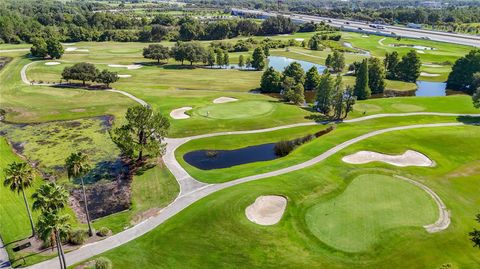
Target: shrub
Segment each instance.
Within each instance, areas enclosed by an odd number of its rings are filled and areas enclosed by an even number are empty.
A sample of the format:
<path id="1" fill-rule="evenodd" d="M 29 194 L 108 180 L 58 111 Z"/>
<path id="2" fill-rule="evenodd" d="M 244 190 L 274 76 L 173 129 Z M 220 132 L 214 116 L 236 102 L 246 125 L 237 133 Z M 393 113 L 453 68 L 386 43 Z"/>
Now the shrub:
<path id="1" fill-rule="evenodd" d="M 107 236 L 110 232 L 110 230 L 106 227 L 102 227 L 97 231 L 97 235 L 103 237 Z"/>
<path id="2" fill-rule="evenodd" d="M 86 241 L 87 235 L 88 234 L 87 230 L 79 229 L 78 230 L 74 230 L 70 232 L 68 238 L 68 242 L 74 245 L 81 245 Z"/>
<path id="3" fill-rule="evenodd" d="M 112 263 L 108 258 L 102 257 L 100 257 L 95 260 L 95 264 L 94 268 L 97 269 L 111 269 L 112 267 Z"/>
<path id="4" fill-rule="evenodd" d="M 291 141 L 287 141 L 283 140 L 275 144 L 274 150 L 276 155 L 282 157 L 283 157 L 289 154 L 294 148 L 294 146 L 292 142 Z"/>

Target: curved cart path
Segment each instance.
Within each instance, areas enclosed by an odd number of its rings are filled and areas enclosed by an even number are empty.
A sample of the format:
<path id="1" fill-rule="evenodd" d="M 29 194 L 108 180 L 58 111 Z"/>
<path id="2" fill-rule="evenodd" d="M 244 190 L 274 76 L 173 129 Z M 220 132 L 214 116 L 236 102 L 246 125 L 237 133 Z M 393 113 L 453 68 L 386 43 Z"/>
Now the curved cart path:
<path id="1" fill-rule="evenodd" d="M 278 170 L 246 177 L 223 183 L 215 184 L 209 184 L 198 182 L 185 171 L 176 161 L 174 157 L 174 150 L 182 144 L 194 138 L 174 139 L 169 139 L 168 142 L 171 143 L 167 149 L 167 153 L 164 157 L 165 163 L 177 179 L 182 188 L 179 197 L 173 202 L 161 210 L 159 214 L 150 218 L 131 228 L 100 241 L 90 244 L 85 245 L 78 249 L 65 254 L 68 266 L 85 260 L 126 243 L 147 233 L 195 202 L 213 193 L 233 186 L 252 181 L 273 177 L 306 168 L 320 162 L 351 145 L 374 136 L 390 132 L 413 129 L 424 128 L 430 128 L 460 126 L 465 125 L 462 123 L 437 123 L 435 124 L 423 124 L 394 127 L 373 131 L 349 140 L 335 146 L 321 154 L 305 162 Z M 44 269 L 51 269 L 58 268 L 58 262 L 57 257 L 53 259 L 36 264 L 27 268 Z M 282 126 L 267 129 L 239 132 L 231 132 L 197 136 L 197 138 L 202 137 L 239 133 L 252 133 L 280 129 L 289 127 Z M 432 192 L 434 197 L 440 198 Z M 439 200 L 442 206 L 444 203 Z"/>
<path id="2" fill-rule="evenodd" d="M 26 71 L 30 65 L 34 64 L 36 62 L 31 62 L 22 67 L 21 71 L 20 72 L 21 78 L 24 83 L 28 85 L 35 86 L 63 86 L 68 87 L 68 85 L 57 83 L 47 84 L 49 83 L 35 83 L 29 80 L 26 74 Z M 115 89 L 111 88 L 113 89 L 104 90 L 106 91 L 118 93 L 123 95 L 129 98 L 142 105 L 143 106 L 149 106 L 148 103 L 141 99 L 127 92 Z"/>
<path id="3" fill-rule="evenodd" d="M 281 169 L 269 172 L 246 177 L 219 184 L 209 184 L 198 181 L 188 174 L 184 168 L 178 163 L 175 157 L 175 150 L 184 143 L 195 139 L 226 135 L 260 133 L 295 127 L 322 124 L 327 122 L 306 122 L 256 130 L 212 133 L 182 138 L 166 138 L 167 148 L 166 153 L 163 157 L 165 164 L 175 177 L 180 186 L 180 195 L 170 204 L 161 210 L 158 215 L 152 217 L 126 230 L 100 241 L 85 245 L 66 254 L 67 264 L 71 265 L 85 260 L 126 243 L 147 233 L 195 202 L 215 192 L 237 185 L 248 182 L 285 174 L 311 166 L 325 159 L 351 145 L 374 136 L 389 132 L 420 128 L 432 128 L 465 125 L 461 122 L 449 123 L 423 124 L 393 127 L 375 131 L 362 135 L 344 142 L 305 162 Z M 435 224 L 424 226 L 430 232 L 435 232 L 447 228 L 450 221 L 449 214 L 440 198 L 430 189 L 422 184 L 412 180 L 412 182 L 427 191 L 434 199 L 439 207 L 440 217 Z M 414 112 L 412 113 L 384 114 L 372 115 L 344 121 L 342 122 L 350 123 L 385 117 L 414 116 L 420 115 L 443 116 L 463 116 L 480 117 L 480 114 L 464 114 L 429 112 Z M 53 258 L 26 268 L 38 269 L 58 269 L 58 258 Z M 26 76 L 26 70 L 33 62 L 24 66 L 21 71 L 21 76 L 24 83 L 31 85 L 40 85 L 31 83 Z M 117 90 L 109 90 L 109 91 L 123 94 L 144 105 L 148 105 L 146 102 L 128 93 Z M 54 84 L 46 84 L 51 86 Z"/>

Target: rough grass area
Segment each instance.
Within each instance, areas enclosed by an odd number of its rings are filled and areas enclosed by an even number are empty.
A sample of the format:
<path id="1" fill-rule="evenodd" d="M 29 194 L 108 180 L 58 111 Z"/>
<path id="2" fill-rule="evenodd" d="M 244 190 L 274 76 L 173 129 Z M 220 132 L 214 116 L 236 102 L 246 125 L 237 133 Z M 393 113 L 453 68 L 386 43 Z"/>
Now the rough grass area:
<path id="1" fill-rule="evenodd" d="M 390 230 L 409 226 L 414 227 L 421 227 L 435 222 L 438 215 L 437 206 L 427 193 L 415 185 L 390 176 L 370 174 L 365 174 L 357 177 L 353 180 L 342 194 L 328 201 L 316 204 L 306 212 L 306 222 L 312 233 L 327 245 L 345 252 L 363 252 L 367 251 L 380 241 L 383 234 Z"/>
<path id="2" fill-rule="evenodd" d="M 89 156 L 91 162 L 95 164 L 100 162 L 113 161 L 117 158 L 120 152 L 110 138 L 108 133 L 111 117 L 99 117 L 65 121 L 57 121 L 38 124 L 1 124 L 0 128 L 12 143 L 18 152 L 25 156 L 31 162 L 37 164 L 37 167 L 47 174 L 56 176 L 61 175 L 64 170 L 65 159 L 73 152 L 81 151 Z"/>

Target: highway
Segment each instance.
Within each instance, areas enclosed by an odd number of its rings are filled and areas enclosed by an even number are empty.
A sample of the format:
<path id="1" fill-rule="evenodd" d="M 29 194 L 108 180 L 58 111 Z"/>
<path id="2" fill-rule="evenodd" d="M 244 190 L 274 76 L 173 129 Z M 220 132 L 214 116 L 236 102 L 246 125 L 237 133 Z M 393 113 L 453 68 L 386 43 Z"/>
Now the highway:
<path id="1" fill-rule="evenodd" d="M 238 9 L 232 9 L 234 11 L 265 16 L 273 16 L 280 15 L 291 18 L 292 20 L 306 22 L 312 21 L 317 23 L 322 21 L 333 26 L 339 27 L 346 31 L 351 31 L 362 32 L 367 34 L 386 35 L 393 35 L 404 37 L 424 39 L 471 46 L 480 47 L 480 36 L 442 32 L 420 29 L 416 29 L 404 27 L 385 25 L 383 25 L 384 29 L 376 29 L 369 26 L 372 23 L 340 19 L 337 19 L 310 15 L 282 13 L 268 12 L 254 10 Z"/>

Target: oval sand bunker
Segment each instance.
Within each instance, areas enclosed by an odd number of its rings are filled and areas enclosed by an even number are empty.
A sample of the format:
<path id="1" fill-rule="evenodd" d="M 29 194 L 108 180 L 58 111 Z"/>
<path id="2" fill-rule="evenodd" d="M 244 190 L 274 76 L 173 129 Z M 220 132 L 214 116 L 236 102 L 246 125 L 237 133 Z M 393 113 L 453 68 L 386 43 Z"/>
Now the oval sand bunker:
<path id="1" fill-rule="evenodd" d="M 343 157 L 342 160 L 347 163 L 356 164 L 363 164 L 371 162 L 376 161 L 384 162 L 389 164 L 402 167 L 411 166 L 419 166 L 426 167 L 434 165 L 433 161 L 426 156 L 416 151 L 408 150 L 404 154 L 400 155 L 390 155 L 369 151 L 360 151 L 356 153 Z"/>
<path id="2" fill-rule="evenodd" d="M 187 111 L 192 109 L 192 107 L 180 107 L 182 108 L 175 109 L 171 111 L 170 116 L 174 119 L 186 119 L 190 118 L 190 116 L 184 113 Z"/>
<path id="3" fill-rule="evenodd" d="M 61 63 L 59 62 L 46 62 L 45 65 L 50 66 L 54 65 L 58 65 Z"/>
<path id="4" fill-rule="evenodd" d="M 287 200 L 284 196 L 269 195 L 264 196 L 260 196 L 256 199 L 254 203 L 248 206 L 245 210 L 246 217 L 252 222 L 261 225 L 273 225 L 279 222 L 282 217 L 287 205 Z"/>
<path id="5" fill-rule="evenodd" d="M 220 97 L 213 100 L 213 103 L 217 104 L 224 103 L 233 102 L 238 101 L 238 99 L 229 97 Z"/>

